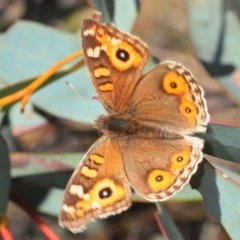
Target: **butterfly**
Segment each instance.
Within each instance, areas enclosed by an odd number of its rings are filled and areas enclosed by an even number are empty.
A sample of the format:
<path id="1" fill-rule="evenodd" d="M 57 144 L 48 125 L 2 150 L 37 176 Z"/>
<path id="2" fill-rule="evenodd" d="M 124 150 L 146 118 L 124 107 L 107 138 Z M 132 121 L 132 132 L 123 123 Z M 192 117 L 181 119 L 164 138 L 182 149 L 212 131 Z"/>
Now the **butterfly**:
<path id="1" fill-rule="evenodd" d="M 94 11 L 90 18 L 84 19 L 81 31 L 84 56 L 93 85 L 100 101 L 108 113 L 99 116 L 95 123 L 97 129 L 103 134 L 87 152 L 71 177 L 66 187 L 59 219 L 60 225 L 75 233 L 83 231 L 89 222 L 99 218 L 103 218 L 120 213 L 130 207 L 132 202 L 132 193 L 130 185 L 144 198 L 150 201 L 164 201 L 180 190 L 189 182 L 191 175 L 196 171 L 198 163 L 202 161 L 202 149 L 204 144 L 203 140 L 192 135 L 197 132 L 205 132 L 210 117 L 208 112 L 203 90 L 197 83 L 190 71 L 180 64 L 172 61 L 164 61 L 157 65 L 143 76 L 142 72 L 149 58 L 149 51 L 147 46 L 138 38 L 119 30 L 111 24 L 106 24 L 102 22 L 100 13 Z"/>

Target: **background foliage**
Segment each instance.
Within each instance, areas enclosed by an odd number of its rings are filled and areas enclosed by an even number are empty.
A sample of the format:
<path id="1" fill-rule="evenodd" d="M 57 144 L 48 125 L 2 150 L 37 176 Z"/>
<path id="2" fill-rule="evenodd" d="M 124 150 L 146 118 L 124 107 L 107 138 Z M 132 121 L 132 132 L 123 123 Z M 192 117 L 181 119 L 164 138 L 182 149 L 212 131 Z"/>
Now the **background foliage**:
<path id="1" fill-rule="evenodd" d="M 238 14 L 230 7 L 224 12 L 222 7 L 226 7 L 225 2 L 220 0 L 208 1 L 201 5 L 196 1 L 181 3 L 172 0 L 167 3 L 154 1 L 151 5 L 144 1 L 105 1 L 91 1 L 92 6 L 101 11 L 105 21 L 113 22 L 123 30 L 136 32 L 147 41 L 155 58 L 180 61 L 195 73 L 200 84 L 205 90 L 209 108 L 213 120 L 208 129 L 208 133 L 202 136 L 206 142 L 204 150 L 206 160 L 201 165 L 188 186 L 165 204 L 168 210 L 161 204 L 162 213 L 156 214 L 156 222 L 152 221 L 155 206 L 148 204 L 135 204 L 130 211 L 110 219 L 115 220 L 98 221 L 90 227 L 82 237 L 93 236 L 100 233 L 103 239 L 127 239 L 127 237 L 138 239 L 153 239 L 161 236 L 156 224 L 169 239 L 196 239 L 196 235 L 206 240 L 207 228 L 211 233 L 209 239 L 213 239 L 213 224 L 217 225 L 217 235 L 227 238 L 237 239 L 239 232 L 240 217 L 236 209 L 240 209 L 239 196 L 239 183 L 240 125 L 232 122 L 239 122 L 239 109 L 238 60 L 239 54 L 232 50 L 239 45 L 230 40 L 240 33 Z M 74 168 L 78 163 L 83 154 L 99 135 L 91 129 L 94 120 L 85 107 L 71 90 L 67 88 L 65 82 L 69 81 L 77 88 L 96 118 L 105 111 L 99 102 L 91 99 L 95 94 L 85 67 L 70 73 L 66 72 L 73 64 L 69 64 L 49 80 L 46 85 L 35 93 L 28 104 L 24 114 L 20 113 L 19 102 L 1 110 L 0 160 L 1 164 L 0 173 L 0 214 L 4 215 L 9 199 L 8 194 L 11 180 L 11 187 L 35 212 L 54 217 L 53 223 L 50 217 L 44 218 L 62 239 L 67 239 L 67 233 L 58 227 L 56 219 L 58 215 L 64 188 Z M 26 5 L 29 9 L 21 16 L 26 19 L 19 21 L 10 26 L 1 24 L 3 32 L 0 37 L 0 98 L 15 92 L 27 85 L 58 61 L 82 48 L 78 23 L 92 12 L 84 3 L 78 4 L 64 11 L 56 10 L 60 15 L 58 24 L 48 16 L 52 5 Z M 189 23 L 191 36 L 199 58 L 206 68 L 214 65 L 210 72 L 217 80 L 207 76 L 186 43 L 187 15 Z M 30 18 L 54 25 L 71 31 L 58 30 L 34 21 L 25 20 Z M 225 36 L 228 40 L 224 41 L 224 49 L 231 45 L 231 51 L 221 51 L 221 36 Z M 22 225 L 22 233 L 24 237 L 29 234 L 26 227 L 30 223 L 26 221 Z M 7 212 L 11 223 L 11 213 L 16 213 L 16 207 L 10 206 Z M 203 28 L 202 19 L 206 21 L 210 18 L 208 29 Z M 17 235 L 16 225 L 12 224 L 11 229 L 14 235 Z M 216 49 L 213 40 L 209 43 L 209 39 L 214 39 L 216 43 L 220 42 L 220 47 Z M 120 229 L 111 230 L 106 226 L 120 226 Z M 152 57 L 148 69 L 157 61 Z M 19 204 L 19 200 L 11 194 L 10 198 Z M 216 220 L 210 217 L 203 209 L 202 205 Z M 209 9 L 214 6 L 214 10 L 209 18 Z M 142 202 L 141 198 L 136 195 L 135 200 Z M 225 25 L 220 24 L 222 19 L 226 19 Z M 226 31 L 221 35 L 222 25 Z M 23 213 L 21 220 L 27 217 Z M 31 239 L 40 233 L 34 233 Z M 234 25 L 235 29 L 226 27 Z M 229 70 L 222 73 L 221 69 Z M 178 224 L 179 230 L 172 219 Z M 10 176 L 10 162 L 12 167 Z M 229 123 L 219 122 L 224 120 Z M 226 229 L 226 234 L 221 225 Z"/>

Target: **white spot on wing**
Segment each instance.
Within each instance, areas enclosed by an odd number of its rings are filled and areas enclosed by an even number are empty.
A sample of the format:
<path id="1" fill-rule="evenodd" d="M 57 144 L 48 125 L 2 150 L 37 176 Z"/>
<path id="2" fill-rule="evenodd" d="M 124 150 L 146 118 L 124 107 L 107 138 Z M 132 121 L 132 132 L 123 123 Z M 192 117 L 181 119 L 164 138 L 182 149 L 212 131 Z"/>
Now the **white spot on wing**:
<path id="1" fill-rule="evenodd" d="M 88 36 L 89 35 L 94 36 L 95 35 L 95 31 L 92 29 L 86 29 L 83 33 L 84 36 Z"/>
<path id="2" fill-rule="evenodd" d="M 70 189 L 69 190 L 70 193 L 74 195 L 77 193 L 77 185 L 71 185 Z"/>
<path id="3" fill-rule="evenodd" d="M 84 200 L 89 200 L 90 199 L 90 195 L 88 194 L 83 194 L 83 196 L 82 196 Z"/>
<path id="4" fill-rule="evenodd" d="M 92 209 L 102 209 L 102 206 L 96 201 L 92 201 L 91 204 Z"/>
<path id="5" fill-rule="evenodd" d="M 93 29 L 89 29 L 88 34 L 94 36 L 95 35 L 95 31 Z"/>
<path id="6" fill-rule="evenodd" d="M 83 33 L 84 36 L 87 36 L 89 34 L 89 30 L 87 28 Z"/>
<path id="7" fill-rule="evenodd" d="M 83 187 L 80 185 L 78 185 L 77 188 L 77 194 L 81 199 L 83 196 Z"/>
<path id="8" fill-rule="evenodd" d="M 67 206 L 65 203 L 62 207 L 62 209 L 66 212 L 71 213 L 75 211 L 75 208 L 72 206 Z"/>
<path id="9" fill-rule="evenodd" d="M 79 196 L 81 199 L 83 196 L 83 189 L 81 185 L 71 185 L 70 189 L 69 190 L 69 191 L 71 194 Z"/>
<path id="10" fill-rule="evenodd" d="M 87 51 L 87 55 L 90 57 L 94 57 L 94 53 L 92 48 L 88 48 Z"/>
<path id="11" fill-rule="evenodd" d="M 101 50 L 102 50 L 106 52 L 107 50 L 107 46 L 105 45 L 101 45 Z"/>
<path id="12" fill-rule="evenodd" d="M 114 37 L 111 39 L 111 44 L 114 46 L 122 42 L 122 40 L 120 39 L 118 39 Z"/>
<path id="13" fill-rule="evenodd" d="M 94 48 L 93 52 L 93 56 L 94 58 L 98 58 L 100 54 L 100 46 L 98 46 Z"/>

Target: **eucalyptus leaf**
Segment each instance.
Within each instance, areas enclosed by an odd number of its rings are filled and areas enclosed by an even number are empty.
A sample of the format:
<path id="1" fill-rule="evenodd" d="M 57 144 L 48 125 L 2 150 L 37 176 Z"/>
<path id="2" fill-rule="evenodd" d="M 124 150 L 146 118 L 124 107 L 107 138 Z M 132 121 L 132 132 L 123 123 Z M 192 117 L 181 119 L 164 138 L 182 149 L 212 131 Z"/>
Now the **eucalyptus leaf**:
<path id="1" fill-rule="evenodd" d="M 208 133 L 206 134 L 201 135 L 206 141 L 204 149 L 204 153 L 220 158 L 235 162 L 240 163 L 240 143 L 239 145 L 240 139 L 240 126 L 217 124 L 210 124 L 208 127 Z"/>
<path id="2" fill-rule="evenodd" d="M 5 214 L 7 206 L 9 196 L 10 184 L 10 164 L 9 153 L 8 148 L 6 142 L 2 136 L 0 133 L 0 136 L 0 180 L 0 224 L 2 220 L 1 217 Z"/>
<path id="3" fill-rule="evenodd" d="M 159 203 L 160 207 L 160 213 L 157 214 L 157 216 L 159 219 L 158 221 L 162 231 L 163 235 L 167 236 L 166 237 L 165 239 L 174 240 L 184 240 L 184 239 L 181 233 L 180 233 L 173 220 L 164 206 L 164 205 Z"/>
<path id="4" fill-rule="evenodd" d="M 79 33 L 72 34 L 59 31 L 43 25 L 27 21 L 19 21 L 4 34 L 0 35 L 0 64 L 5 71 L 0 71 L 0 78 L 3 84 L 13 84 L 17 82 L 30 79 L 41 74 L 60 60 L 73 53 L 81 49 L 81 39 Z M 77 95 L 71 89 L 66 86 L 67 81 L 71 82 L 80 93 L 91 109 L 97 116 L 105 112 L 101 104 L 97 101 L 92 99 L 96 94 L 91 83 L 87 69 L 85 67 L 77 71 L 62 77 L 59 81 L 55 82 L 40 90 L 31 97 L 31 102 L 36 105 L 41 109 L 51 114 L 61 118 L 83 123 L 92 125 L 94 120 L 83 103 L 77 100 Z M 20 111 L 14 113 L 15 121 L 20 117 Z M 65 70 L 72 66 L 75 62 L 64 67 Z"/>
<path id="5" fill-rule="evenodd" d="M 95 9 L 101 12 L 102 13 L 102 17 L 104 22 L 112 22 L 123 31 L 130 32 L 133 26 L 138 14 L 139 2 L 138 0 L 120 0 L 122 1 L 114 0 L 92 0 L 89 2 L 91 2 Z"/>
<path id="6" fill-rule="evenodd" d="M 240 69 L 240 50 L 239 46 L 240 30 L 239 10 L 235 7 L 240 5 L 235 3 L 238 1 L 209 0 L 205 1 L 191 0 L 188 3 L 188 15 L 190 32 L 198 57 L 208 72 L 217 80 L 220 85 L 226 89 L 237 102 L 239 104 L 240 100 L 239 87 L 237 74 L 233 74 L 235 70 Z"/>
<path id="7" fill-rule="evenodd" d="M 18 159 L 18 164 L 12 167 L 11 172 L 11 177 L 14 178 L 24 177 L 37 175 L 42 174 L 51 173 L 55 172 L 70 171 L 76 168 L 82 158 L 84 154 L 82 153 L 72 153 L 50 154 L 40 154 L 20 153 L 16 153 L 18 154 L 13 154 L 13 156 L 17 161 Z M 40 183 L 41 182 L 41 178 L 39 178 Z"/>
<path id="8" fill-rule="evenodd" d="M 240 227 L 239 229 L 240 221 L 240 217 L 239 213 L 240 205 L 239 199 L 240 185 L 239 183 L 235 182 L 225 174 L 224 174 L 206 161 L 205 161 L 200 164 L 197 172 L 192 178 L 190 182 L 192 187 L 198 190 L 201 194 L 203 198 L 203 202 L 205 207 L 207 211 L 222 223 L 232 240 L 233 239 L 237 239 L 240 235 Z"/>

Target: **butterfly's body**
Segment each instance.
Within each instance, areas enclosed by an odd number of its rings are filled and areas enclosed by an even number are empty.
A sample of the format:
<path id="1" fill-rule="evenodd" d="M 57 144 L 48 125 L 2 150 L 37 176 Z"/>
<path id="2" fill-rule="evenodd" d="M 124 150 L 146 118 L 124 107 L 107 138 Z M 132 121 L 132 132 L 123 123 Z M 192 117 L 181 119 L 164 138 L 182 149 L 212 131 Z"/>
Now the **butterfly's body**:
<path id="1" fill-rule="evenodd" d="M 178 139 L 183 138 L 183 135 L 176 131 L 170 128 L 162 128 L 158 124 L 145 122 L 144 120 L 139 120 L 132 115 L 128 114 L 111 113 L 106 115 L 100 115 L 96 122 L 96 128 L 106 135 L 110 138 L 115 137 L 123 137 L 123 139 L 130 139 L 133 137 L 139 137 L 165 139 Z"/>
<path id="2" fill-rule="evenodd" d="M 136 119 L 134 119 L 131 115 L 127 114 L 112 113 L 110 114 L 104 115 L 100 115 L 98 119 L 96 121 L 96 128 L 110 137 L 119 136 L 128 136 L 136 134 L 139 130 L 140 126 L 140 122 Z"/>
<path id="3" fill-rule="evenodd" d="M 89 222 L 99 217 L 105 217 L 119 213 L 130 207 L 132 194 L 129 184 L 143 197 L 151 201 L 161 201 L 167 199 L 181 189 L 189 180 L 191 176 L 196 170 L 198 164 L 202 159 L 203 140 L 196 137 L 190 136 L 196 132 L 205 132 L 209 117 L 203 91 L 189 71 L 180 64 L 170 61 L 166 61 L 157 65 L 142 77 L 142 72 L 148 60 L 149 52 L 148 47 L 137 38 L 120 31 L 112 25 L 102 23 L 100 13 L 94 12 L 89 19 L 85 19 L 82 28 L 82 41 L 85 60 L 88 67 L 91 78 L 99 99 L 109 114 L 99 116 L 96 122 L 96 127 L 104 134 L 87 152 L 73 174 L 66 188 L 59 220 L 60 224 L 74 232 L 80 232 L 84 230 Z"/>

